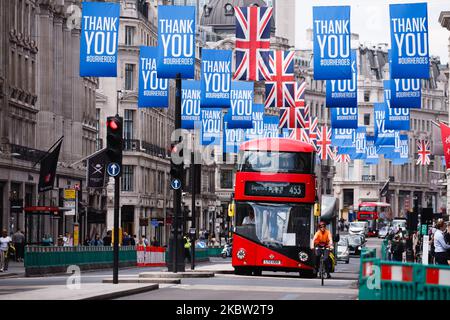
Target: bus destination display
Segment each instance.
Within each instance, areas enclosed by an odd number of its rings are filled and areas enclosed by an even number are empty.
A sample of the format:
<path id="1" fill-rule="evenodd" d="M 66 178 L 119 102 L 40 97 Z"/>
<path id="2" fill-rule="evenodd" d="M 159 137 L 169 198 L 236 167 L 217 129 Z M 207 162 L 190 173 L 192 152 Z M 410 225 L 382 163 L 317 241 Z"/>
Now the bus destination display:
<path id="1" fill-rule="evenodd" d="M 256 182 L 245 182 L 245 195 L 250 196 L 257 196 L 278 197 L 301 198 L 305 198 L 305 184 L 303 183 L 272 182 Z"/>

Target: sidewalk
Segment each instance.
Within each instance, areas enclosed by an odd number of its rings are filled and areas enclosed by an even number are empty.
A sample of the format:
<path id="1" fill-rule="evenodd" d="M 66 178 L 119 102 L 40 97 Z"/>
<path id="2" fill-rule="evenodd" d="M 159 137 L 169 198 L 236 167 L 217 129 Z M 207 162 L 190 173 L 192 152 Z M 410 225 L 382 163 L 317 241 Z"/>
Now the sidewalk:
<path id="1" fill-rule="evenodd" d="M 50 286 L 50 287 L 22 292 L 11 294 L 5 294 L 0 297 L 1 300 L 98 300 L 113 299 L 129 295 L 136 294 L 158 289 L 160 285 L 156 284 L 104 284 L 96 283 L 94 284 L 81 284 L 79 289 L 75 288 L 71 289 L 65 285 Z"/>
<path id="2" fill-rule="evenodd" d="M 0 273 L 0 278 L 19 276 L 24 276 L 25 274 L 25 270 L 24 263 L 22 262 L 9 261 L 9 263 L 8 270 Z"/>

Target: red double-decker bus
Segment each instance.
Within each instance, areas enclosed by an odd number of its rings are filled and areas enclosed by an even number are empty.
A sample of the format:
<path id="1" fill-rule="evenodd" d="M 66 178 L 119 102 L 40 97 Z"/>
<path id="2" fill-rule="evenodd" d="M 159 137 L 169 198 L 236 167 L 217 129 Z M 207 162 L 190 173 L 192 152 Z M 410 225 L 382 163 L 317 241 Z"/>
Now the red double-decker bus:
<path id="1" fill-rule="evenodd" d="M 233 238 L 232 263 L 236 274 L 249 274 L 260 275 L 263 270 L 272 271 L 292 271 L 299 272 L 303 276 L 313 276 L 314 256 L 310 246 L 315 231 L 313 210 L 316 199 L 315 153 L 313 147 L 309 144 L 294 140 L 279 138 L 265 138 L 246 142 L 241 145 L 239 155 L 239 166 L 236 174 L 235 195 L 235 226 Z"/>

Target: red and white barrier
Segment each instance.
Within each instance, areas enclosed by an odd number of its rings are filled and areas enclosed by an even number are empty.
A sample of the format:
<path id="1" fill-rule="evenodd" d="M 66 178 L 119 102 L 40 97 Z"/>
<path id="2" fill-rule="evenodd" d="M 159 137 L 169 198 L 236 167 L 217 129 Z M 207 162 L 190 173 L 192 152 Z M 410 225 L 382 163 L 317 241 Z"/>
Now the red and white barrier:
<path id="1" fill-rule="evenodd" d="M 450 286 L 450 269 L 449 269 L 428 268 L 427 267 L 426 274 L 426 284 L 435 285 L 437 285 Z"/>
<path id="2" fill-rule="evenodd" d="M 166 266 L 165 255 L 165 247 L 155 247 L 147 246 L 149 247 L 141 246 L 136 246 L 137 254 L 137 266 L 142 267 L 151 266 L 155 267 L 156 266 Z"/>
<path id="3" fill-rule="evenodd" d="M 363 265 L 362 274 L 363 272 L 363 277 L 368 277 L 372 275 L 373 273 L 373 262 L 364 262 Z"/>
<path id="4" fill-rule="evenodd" d="M 386 265 L 382 264 L 381 267 L 381 280 L 388 281 L 413 282 L 413 267 L 411 266 L 406 266 Z"/>

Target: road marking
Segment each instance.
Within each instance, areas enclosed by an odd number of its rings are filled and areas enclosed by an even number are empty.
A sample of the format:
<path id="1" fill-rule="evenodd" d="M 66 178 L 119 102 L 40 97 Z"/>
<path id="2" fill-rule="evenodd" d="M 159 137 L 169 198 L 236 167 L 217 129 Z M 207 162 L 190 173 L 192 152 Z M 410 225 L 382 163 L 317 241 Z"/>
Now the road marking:
<path id="1" fill-rule="evenodd" d="M 246 279 L 255 279 L 276 280 L 288 280 L 293 281 L 291 280 L 304 281 L 319 281 L 321 280 L 317 278 L 313 279 L 305 278 L 300 278 L 295 276 L 289 277 L 282 277 L 274 275 L 260 276 L 250 276 L 236 275 L 220 274 L 216 274 L 215 276 L 216 278 L 221 277 L 239 278 Z M 349 282 L 353 282 L 357 280 L 358 280 L 358 278 L 352 279 L 340 279 L 332 278 L 330 279 L 326 279 L 326 281 L 335 282 L 345 282 L 343 281 Z"/>
<path id="2" fill-rule="evenodd" d="M 301 287 L 286 287 L 264 286 L 233 285 L 219 285 L 215 284 L 209 285 L 203 284 L 199 284 L 189 285 L 185 284 L 183 285 L 178 285 L 173 288 L 177 288 L 187 290 L 201 290 L 224 291 L 241 291 L 264 292 L 275 292 L 296 294 L 303 294 L 308 293 L 312 294 L 317 293 L 322 293 L 334 295 L 340 295 L 344 294 L 355 295 L 355 298 L 358 294 L 358 289 L 340 288 L 326 287 L 326 283 L 324 287 L 307 287 L 309 288 Z"/>
<path id="3" fill-rule="evenodd" d="M 297 294 L 287 294 L 283 296 L 278 300 L 295 300 L 301 295 Z"/>

